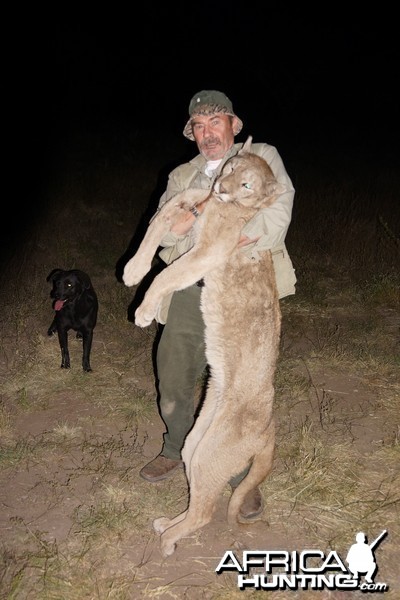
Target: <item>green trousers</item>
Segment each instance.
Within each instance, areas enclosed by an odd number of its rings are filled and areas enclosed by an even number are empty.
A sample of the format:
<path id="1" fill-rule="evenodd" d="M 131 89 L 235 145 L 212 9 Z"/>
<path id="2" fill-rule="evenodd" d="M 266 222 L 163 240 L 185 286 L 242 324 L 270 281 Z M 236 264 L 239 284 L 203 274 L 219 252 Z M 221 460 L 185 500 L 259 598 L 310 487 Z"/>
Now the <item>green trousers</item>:
<path id="1" fill-rule="evenodd" d="M 194 403 L 196 383 L 206 367 L 204 336 L 204 324 L 200 308 L 201 287 L 194 285 L 174 293 L 169 309 L 167 322 L 164 327 L 157 350 L 157 371 L 159 392 L 160 412 L 167 429 L 164 435 L 163 455 L 174 460 L 180 460 L 184 440 L 194 422 L 195 407 Z"/>
<path id="2" fill-rule="evenodd" d="M 205 353 L 204 332 L 204 323 L 200 308 L 201 287 L 194 285 L 174 293 L 169 310 L 167 322 L 164 327 L 157 349 L 157 370 L 160 412 L 167 429 L 161 453 L 165 457 L 175 460 L 181 460 L 181 451 L 186 436 L 194 424 L 195 412 L 195 393 L 197 381 L 204 371 L 207 365 Z M 247 474 L 247 470 L 238 475 L 230 482 L 234 488 Z"/>

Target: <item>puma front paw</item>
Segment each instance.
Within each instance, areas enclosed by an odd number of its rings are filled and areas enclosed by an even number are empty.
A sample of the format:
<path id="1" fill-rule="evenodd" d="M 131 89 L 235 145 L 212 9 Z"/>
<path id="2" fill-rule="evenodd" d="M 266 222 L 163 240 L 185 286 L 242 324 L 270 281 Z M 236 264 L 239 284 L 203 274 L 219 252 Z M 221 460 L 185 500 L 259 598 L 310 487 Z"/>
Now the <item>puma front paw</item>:
<path id="1" fill-rule="evenodd" d="M 143 302 L 135 311 L 135 324 L 140 327 L 145 327 L 149 326 L 155 317 L 156 313 L 156 310 L 151 310 L 148 305 Z"/>
<path id="2" fill-rule="evenodd" d="M 122 278 L 125 285 L 129 287 L 133 286 L 139 283 L 143 278 L 149 271 L 151 267 L 151 264 L 140 264 L 140 262 L 133 257 L 125 266 Z"/>

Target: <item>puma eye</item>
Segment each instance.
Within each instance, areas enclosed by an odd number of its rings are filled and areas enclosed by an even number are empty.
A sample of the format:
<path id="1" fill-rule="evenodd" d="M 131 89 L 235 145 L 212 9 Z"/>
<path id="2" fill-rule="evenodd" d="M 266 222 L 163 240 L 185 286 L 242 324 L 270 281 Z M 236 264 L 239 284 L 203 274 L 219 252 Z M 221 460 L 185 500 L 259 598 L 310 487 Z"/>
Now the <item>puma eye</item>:
<path id="1" fill-rule="evenodd" d="M 244 183 L 241 185 L 247 189 L 251 189 L 251 184 L 247 183 Z"/>

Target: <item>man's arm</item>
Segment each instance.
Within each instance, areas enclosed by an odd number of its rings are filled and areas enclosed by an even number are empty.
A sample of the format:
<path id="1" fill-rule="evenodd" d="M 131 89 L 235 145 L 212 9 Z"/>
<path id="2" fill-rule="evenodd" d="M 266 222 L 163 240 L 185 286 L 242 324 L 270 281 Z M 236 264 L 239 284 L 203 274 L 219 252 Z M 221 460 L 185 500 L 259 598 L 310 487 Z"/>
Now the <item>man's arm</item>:
<path id="1" fill-rule="evenodd" d="M 189 212 L 183 215 L 182 222 L 176 224 L 162 239 L 160 244 L 164 249 L 160 252 L 159 256 L 166 264 L 170 264 L 174 260 L 189 250 L 193 245 L 194 241 L 191 234 L 193 224 L 195 220 L 195 216 Z M 181 178 L 178 176 L 182 166 L 171 172 L 168 179 L 167 187 L 160 199 L 158 209 L 159 209 L 174 196 L 178 193 L 182 192 L 186 188 L 182 185 Z"/>

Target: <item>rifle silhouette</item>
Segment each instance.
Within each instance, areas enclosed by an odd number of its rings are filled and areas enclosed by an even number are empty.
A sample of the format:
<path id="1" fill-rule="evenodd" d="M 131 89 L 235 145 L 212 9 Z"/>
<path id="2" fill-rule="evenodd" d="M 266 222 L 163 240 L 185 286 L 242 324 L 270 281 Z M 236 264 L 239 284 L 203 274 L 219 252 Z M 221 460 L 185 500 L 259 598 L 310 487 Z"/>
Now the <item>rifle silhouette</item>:
<path id="1" fill-rule="evenodd" d="M 369 546 L 371 550 L 381 541 L 384 536 L 386 536 L 387 532 L 387 530 L 383 530 L 383 531 Z"/>

